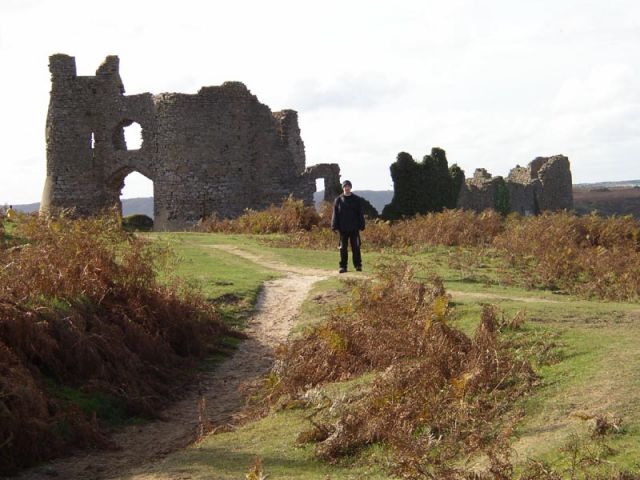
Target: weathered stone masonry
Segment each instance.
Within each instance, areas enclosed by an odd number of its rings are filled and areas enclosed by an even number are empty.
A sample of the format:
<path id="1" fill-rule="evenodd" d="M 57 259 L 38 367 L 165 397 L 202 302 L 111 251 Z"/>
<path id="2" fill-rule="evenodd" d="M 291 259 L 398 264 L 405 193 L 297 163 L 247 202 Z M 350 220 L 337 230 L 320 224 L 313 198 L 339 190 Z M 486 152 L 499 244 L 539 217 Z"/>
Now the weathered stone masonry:
<path id="1" fill-rule="evenodd" d="M 260 209 L 279 202 L 290 193 L 312 205 L 316 179 L 325 178 L 325 199 L 332 199 L 341 192 L 334 190 L 339 183 L 339 168 L 337 164 L 321 164 L 305 169 L 305 153 L 295 110 L 272 112 L 240 82 L 225 82 L 222 86 L 204 87 L 195 95 L 175 93 L 124 95 L 124 87 L 119 74 L 119 58 L 109 55 L 94 76 L 77 76 L 75 58 L 58 53 L 49 58 L 52 84 L 46 129 L 47 153 L 47 176 L 41 205 L 44 212 L 54 208 L 74 208 L 81 214 L 91 214 L 119 203 L 119 197 L 127 175 L 135 170 L 151 179 L 154 185 L 154 212 L 156 229 L 169 230 L 185 228 L 207 215 L 237 216 L 246 208 Z M 134 122 L 142 126 L 142 144 L 140 150 L 127 150 L 123 129 Z"/>
<path id="2" fill-rule="evenodd" d="M 557 155 L 550 157 L 537 157 L 526 167 L 517 166 L 511 170 L 505 182 L 509 193 L 511 211 L 526 215 L 537 214 L 545 210 L 573 210 L 572 177 L 568 158 L 562 155 Z M 489 208 L 494 208 L 497 188 L 503 177 L 493 177 L 485 169 L 479 168 L 475 172 L 473 177 L 465 181 L 462 185 L 458 199 L 458 207 L 480 211 Z"/>

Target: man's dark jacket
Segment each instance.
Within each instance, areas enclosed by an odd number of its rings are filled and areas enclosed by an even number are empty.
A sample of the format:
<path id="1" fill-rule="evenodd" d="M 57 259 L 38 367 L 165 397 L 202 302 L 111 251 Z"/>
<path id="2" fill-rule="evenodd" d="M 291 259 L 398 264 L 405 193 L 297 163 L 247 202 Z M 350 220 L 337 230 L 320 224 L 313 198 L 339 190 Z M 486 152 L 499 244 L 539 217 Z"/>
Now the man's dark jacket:
<path id="1" fill-rule="evenodd" d="M 342 194 L 335 199 L 334 203 L 332 221 L 332 230 L 338 230 L 341 232 L 354 232 L 364 230 L 365 226 L 365 220 L 362 205 L 361 198 L 355 194 L 347 195 Z"/>

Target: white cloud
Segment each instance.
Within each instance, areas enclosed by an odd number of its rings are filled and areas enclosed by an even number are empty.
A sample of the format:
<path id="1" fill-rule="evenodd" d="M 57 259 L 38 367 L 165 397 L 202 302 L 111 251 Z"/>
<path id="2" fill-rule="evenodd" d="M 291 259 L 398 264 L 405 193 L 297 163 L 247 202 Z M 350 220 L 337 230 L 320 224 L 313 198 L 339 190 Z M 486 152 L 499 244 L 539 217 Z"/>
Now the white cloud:
<path id="1" fill-rule="evenodd" d="M 336 109 L 340 110 L 361 109 L 365 111 L 371 110 L 381 104 L 393 101 L 395 97 L 403 95 L 406 86 L 400 81 L 386 77 L 376 72 L 363 72 L 353 76 L 343 76 L 328 79 L 323 82 L 316 78 L 300 80 L 295 84 L 290 96 L 289 103 L 306 112 L 324 109 Z"/>
<path id="2" fill-rule="evenodd" d="M 588 74 L 580 77 L 574 76 L 567 78 L 560 87 L 554 101 L 554 109 L 559 112 L 575 111 L 586 112 L 596 109 L 605 109 L 619 104 L 640 101 L 640 91 L 637 87 L 640 83 L 640 78 L 632 66 L 628 64 L 604 64 L 595 66 Z"/>
<path id="3" fill-rule="evenodd" d="M 421 159 L 434 145 L 446 149 L 450 163 L 457 162 L 470 175 L 476 167 L 485 167 L 495 174 L 506 174 L 516 163 L 525 164 L 538 155 L 566 154 L 570 157 L 576 181 L 593 181 L 640 176 L 640 134 L 640 3 L 629 0 L 578 0 L 518 2 L 503 0 L 404 1 L 360 0 L 311 3 L 291 0 L 216 2 L 202 0 L 89 2 L 77 0 L 0 1 L 0 59 L 4 67 L 0 82 L 0 163 L 0 202 L 27 203 L 40 198 L 45 168 L 44 127 L 49 93 L 48 55 L 59 52 L 75 55 L 79 74 L 91 76 L 107 54 L 119 54 L 126 93 L 177 91 L 194 94 L 200 87 L 237 79 L 274 110 L 297 108 L 309 164 L 336 161 L 359 188 L 390 188 L 389 166 L 402 149 Z"/>

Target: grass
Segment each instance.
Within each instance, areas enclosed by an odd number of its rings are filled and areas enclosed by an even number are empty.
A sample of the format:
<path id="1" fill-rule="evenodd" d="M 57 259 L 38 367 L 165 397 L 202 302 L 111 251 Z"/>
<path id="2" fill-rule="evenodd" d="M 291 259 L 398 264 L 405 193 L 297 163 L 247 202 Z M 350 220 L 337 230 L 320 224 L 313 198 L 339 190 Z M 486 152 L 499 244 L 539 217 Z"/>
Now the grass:
<path id="1" fill-rule="evenodd" d="M 214 233 L 174 233 L 170 234 L 152 234 L 156 238 L 168 239 L 173 242 L 186 242 L 190 245 L 200 247 L 211 245 L 232 245 L 253 254 L 258 255 L 268 261 L 284 263 L 292 266 L 333 270 L 338 270 L 339 256 L 337 238 L 335 250 L 314 250 L 299 248 L 280 248 L 273 245 L 276 240 L 283 236 L 279 234 L 264 235 L 229 234 Z M 376 252 L 368 252 L 366 246 L 363 244 L 363 253 L 365 264 L 365 269 L 376 262 L 382 256 Z"/>
<path id="2" fill-rule="evenodd" d="M 506 296 L 501 299 L 491 299 L 508 317 L 524 309 L 529 322 L 524 334 L 553 344 L 551 364 L 537 366 L 537 373 L 542 377 L 542 386 L 522 404 L 527 415 L 517 431 L 513 447 L 521 459 L 538 458 L 561 468 L 566 468 L 566 456 L 561 451 L 575 434 L 584 442 L 588 440 L 595 415 L 609 413 L 621 416 L 628 427 L 624 434 L 612 436 L 607 442 L 617 453 L 607 459 L 620 467 L 632 470 L 640 468 L 638 461 L 640 450 L 640 399 L 633 392 L 640 391 L 640 344 L 637 340 L 640 334 L 640 305 L 631 303 L 590 301 L 568 296 L 559 296 L 543 292 L 532 292 L 515 288 L 493 288 Z M 465 331 L 470 331 L 481 308 L 479 299 L 462 295 L 456 299 L 457 320 Z M 534 301 L 525 302 L 509 299 L 507 295 L 527 298 Z"/>
<path id="3" fill-rule="evenodd" d="M 555 302 L 536 301 L 524 303 L 507 299 L 493 301 L 509 316 L 522 309 L 526 310 L 528 322 L 524 335 L 551 344 L 551 363 L 537 366 L 536 371 L 541 377 L 541 386 L 521 404 L 526 415 L 516 432 L 512 445 L 521 464 L 531 458 L 542 460 L 560 471 L 567 471 L 570 456 L 566 448 L 577 441 L 583 452 L 595 451 L 598 444 L 591 439 L 595 415 L 611 414 L 622 417 L 625 427 L 622 433 L 605 438 L 605 444 L 613 450 L 597 469 L 603 472 L 612 467 L 634 471 L 640 469 L 639 457 L 640 447 L 640 399 L 633 392 L 640 391 L 640 345 L 637 340 L 640 333 L 640 306 L 636 304 L 592 301 L 564 297 Z M 481 307 L 475 298 L 457 300 L 458 321 L 469 331 Z M 513 295 L 520 296 L 526 293 L 516 289 L 509 289 Z"/>
<path id="4" fill-rule="evenodd" d="M 12 240 L 13 236 L 12 234 L 15 229 L 15 223 L 11 221 L 0 219 L 0 244 L 4 242 L 8 242 Z"/>
<path id="5" fill-rule="evenodd" d="M 584 442 L 588 441 L 592 415 L 599 413 L 611 413 L 623 416 L 626 427 L 624 432 L 607 440 L 616 452 L 607 460 L 627 469 L 639 468 L 637 458 L 640 451 L 640 400 L 629 394 L 640 387 L 640 342 L 640 306 L 631 303 L 590 301 L 545 290 L 531 290 L 498 283 L 496 272 L 503 266 L 489 251 L 441 247 L 431 247 L 414 254 L 392 254 L 419 264 L 418 275 L 425 277 L 435 273 L 442 277 L 448 291 L 453 291 L 457 323 L 464 331 L 472 331 L 484 303 L 496 304 L 507 317 L 525 309 L 528 323 L 523 334 L 552 344 L 551 364 L 537 366 L 543 385 L 521 404 L 527 415 L 515 434 L 513 446 L 521 462 L 531 457 L 540 458 L 559 468 L 566 468 L 567 455 L 561 451 L 576 434 Z M 203 471 L 214 472 L 222 478 L 238 478 L 256 455 L 263 457 L 266 472 L 277 478 L 299 478 L 306 474 L 307 462 L 318 468 L 310 450 L 285 443 L 276 446 L 278 435 L 285 439 L 297 436 L 305 426 L 301 412 L 278 412 L 236 431 L 210 436 L 201 446 L 172 456 L 171 465 L 187 465 L 197 457 Z M 206 250 L 205 245 L 229 243 L 270 260 L 297 266 L 333 269 L 337 261 L 337 252 L 273 247 L 265 244 L 261 237 L 241 235 L 203 234 L 162 235 L 170 239 L 188 262 L 179 268 L 195 279 L 213 273 L 223 279 L 234 277 L 234 261 L 255 273 L 248 284 L 236 278 L 228 285 L 209 285 L 212 297 L 235 291 L 256 292 L 261 281 L 275 274 L 225 252 Z M 341 281 L 335 277 L 316 284 L 301 309 L 294 335 L 325 318 L 335 303 L 345 298 L 348 293 Z M 333 471 L 335 467 L 323 466 L 317 475 L 303 478 L 325 478 L 328 471 L 332 478 L 357 478 Z M 371 254 L 364 248 L 363 253 L 368 266 L 388 254 Z M 228 452 L 226 460 L 205 460 L 210 454 Z M 198 261 L 205 257 L 213 264 L 207 274 Z M 273 436 L 262 436 L 264 428 L 274 432 Z M 191 465 L 189 473 L 201 478 Z M 226 267 L 226 271 L 213 267 L 214 263 Z M 357 469 L 349 474 L 358 475 Z"/>
<path id="6" fill-rule="evenodd" d="M 412 254 L 394 254 L 420 265 L 418 275 L 426 278 L 434 272 L 442 277 L 448 291 L 453 291 L 457 324 L 465 331 L 473 331 L 483 304 L 494 303 L 509 317 L 522 310 L 526 311 L 527 326 L 521 334 L 551 345 L 550 364 L 536 366 L 543 383 L 522 405 L 527 415 L 515 433 L 512 444 L 521 467 L 529 458 L 540 459 L 561 470 L 569 468 L 567 446 L 573 443 L 586 451 L 593 451 L 590 431 L 594 415 L 608 413 L 622 416 L 625 427 L 622 433 L 608 437 L 605 442 L 614 450 L 607 455 L 607 464 L 632 471 L 639 468 L 640 434 L 640 400 L 632 392 L 640 389 L 640 321 L 640 305 L 631 303 L 591 301 L 543 290 L 531 290 L 498 283 L 496 271 L 503 267 L 490 251 L 480 254 L 472 249 L 434 247 Z M 215 474 L 217 478 L 238 478 L 246 471 L 256 455 L 261 457 L 267 473 L 273 478 L 360 478 L 386 477 L 381 473 L 364 473 L 362 463 L 367 464 L 371 459 L 361 458 L 348 468 L 317 463 L 309 446 L 297 447 L 292 439 L 309 426 L 300 410 L 273 413 L 264 419 L 249 424 L 236 431 L 210 436 L 200 445 L 172 456 L 161 467 L 187 472 L 195 478 L 203 478 Z M 196 235 L 186 235 L 193 244 L 202 245 L 229 242 L 260 256 L 297 266 L 333 269 L 337 260 L 337 252 L 270 247 L 252 236 Z M 345 298 L 348 292 L 338 278 L 331 278 L 315 285 L 303 307 L 293 333 L 297 334 L 326 317 L 335 303 Z M 365 260 L 369 265 L 382 256 L 364 251 Z M 453 256 L 473 261 L 451 260 Z M 358 388 L 335 386 L 340 389 Z"/>
<path id="7" fill-rule="evenodd" d="M 624 422 L 629 428 L 625 434 L 615 435 L 607 442 L 619 453 L 612 455 L 609 460 L 629 469 L 638 467 L 640 409 L 640 399 L 632 393 L 640 388 L 640 373 L 637 368 L 640 351 L 637 340 L 640 328 L 637 324 L 616 324 L 603 326 L 574 326 L 562 328 L 560 337 L 565 351 L 562 361 L 538 369 L 544 383 L 535 396 L 525 403 L 526 418 L 519 430 L 514 448 L 523 456 L 542 458 L 562 465 L 565 461 L 556 454 L 572 434 L 588 438 L 591 421 L 597 414 L 611 414 L 622 417 Z"/>
<path id="8" fill-rule="evenodd" d="M 192 479 L 236 480 L 244 477 L 255 458 L 261 457 L 265 472 L 270 478 L 286 480 L 301 479 L 318 480 L 385 479 L 389 477 L 376 465 L 365 465 L 347 461 L 340 465 L 332 465 L 321 462 L 313 457 L 313 447 L 309 445 L 297 445 L 296 440 L 296 433 L 310 427 L 303 410 L 297 409 L 277 412 L 265 418 L 249 424 L 235 431 L 211 435 L 197 445 L 171 455 L 155 467 L 164 474 L 179 474 Z"/>
<path id="9" fill-rule="evenodd" d="M 198 285 L 208 300 L 216 304 L 226 323 L 241 329 L 247 317 L 252 312 L 262 285 L 266 281 L 280 276 L 280 274 L 232 254 L 205 247 L 222 243 L 222 235 L 188 234 L 175 233 L 159 235 L 155 234 L 150 237 L 166 242 L 176 253 L 176 257 L 171 267 L 171 274 L 175 274 Z M 245 247 L 255 245 L 249 238 L 231 238 L 226 241 Z"/>
<path id="10" fill-rule="evenodd" d="M 324 320 L 335 306 L 337 302 L 346 300 L 349 290 L 339 277 L 332 277 L 316 283 L 309 292 L 307 299 L 301 307 L 296 324 L 292 330 L 291 335 L 294 336 L 300 334 L 306 329 Z"/>
<path id="11" fill-rule="evenodd" d="M 566 473 L 571 467 L 571 448 L 584 456 L 597 450 L 597 443 L 590 438 L 594 415 L 609 413 L 623 418 L 623 428 L 620 433 L 607 436 L 604 441 L 611 449 L 594 468 L 604 473 L 610 468 L 640 470 L 640 335 L 640 305 L 635 303 L 595 301 L 541 289 L 530 290 L 500 281 L 500 274 L 506 267 L 490 249 L 430 246 L 415 252 L 399 251 L 383 253 L 368 252 L 365 241 L 363 252 L 366 273 L 382 257 L 393 257 L 417 264 L 417 276 L 425 279 L 435 273 L 440 276 L 453 299 L 456 326 L 469 333 L 475 329 L 483 304 L 496 304 L 508 319 L 520 311 L 526 311 L 527 322 L 523 330 L 511 333 L 514 339 L 523 341 L 522 355 L 538 355 L 536 370 L 541 378 L 540 386 L 518 404 L 526 414 L 511 438 L 515 461 L 520 468 L 531 458 L 539 459 Z M 234 431 L 210 435 L 197 445 L 175 453 L 149 468 L 167 475 L 171 473 L 195 479 L 242 479 L 256 457 L 261 457 L 268 478 L 342 479 L 389 478 L 383 469 L 387 453 L 384 447 L 369 448 L 359 455 L 331 465 L 314 458 L 313 444 L 297 445 L 296 436 L 309 428 L 308 411 L 301 409 L 287 409 L 272 412 L 264 418 L 250 422 Z M 208 301 L 216 303 L 226 322 L 241 327 L 252 310 L 263 283 L 282 274 L 211 246 L 232 245 L 271 261 L 294 266 L 336 270 L 339 251 L 273 247 L 263 236 L 189 233 L 152 234 L 148 237 L 169 244 L 178 254 L 170 270 L 189 281 L 200 285 Z M 336 276 L 315 284 L 301 310 L 292 335 L 298 335 L 308 327 L 323 321 L 335 305 L 347 297 L 350 289 Z M 323 387 L 329 396 L 341 395 L 362 388 L 371 378 L 362 377 L 349 382 L 337 382 Z M 99 401 L 77 391 L 60 387 L 57 394 L 85 408 L 100 408 Z M 201 364 L 201 369 L 211 370 L 224 358 L 224 353 L 210 357 Z M 237 338 L 223 339 L 222 352 L 237 348 Z M 483 466 L 483 458 L 471 460 Z"/>
<path id="12" fill-rule="evenodd" d="M 81 409 L 86 415 L 90 417 L 95 414 L 108 427 L 114 427 L 136 423 L 143 421 L 140 417 L 131 417 L 127 412 L 126 405 L 122 401 L 115 397 L 104 393 L 96 392 L 89 393 L 77 388 L 70 386 L 61 384 L 52 379 L 46 379 L 47 388 L 53 397 L 74 405 Z"/>
<path id="13" fill-rule="evenodd" d="M 216 352 L 208 356 L 197 365 L 196 370 L 200 372 L 211 372 L 221 363 L 225 360 L 237 350 L 241 342 L 241 339 L 231 336 L 226 336 L 221 339 L 221 341 L 217 348 Z"/>

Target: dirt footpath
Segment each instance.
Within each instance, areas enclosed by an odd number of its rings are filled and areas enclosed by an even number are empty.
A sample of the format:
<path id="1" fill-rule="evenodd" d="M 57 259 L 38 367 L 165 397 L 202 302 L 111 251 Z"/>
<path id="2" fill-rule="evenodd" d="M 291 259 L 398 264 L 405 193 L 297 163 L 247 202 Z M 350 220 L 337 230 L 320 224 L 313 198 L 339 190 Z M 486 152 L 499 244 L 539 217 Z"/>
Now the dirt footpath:
<path id="1" fill-rule="evenodd" d="M 256 312 L 250 320 L 246 332 L 249 338 L 243 341 L 234 355 L 217 367 L 215 371 L 203 374 L 197 384 L 188 389 L 183 398 L 162 413 L 163 420 L 126 428 L 112 437 L 119 449 L 112 451 L 96 451 L 82 452 L 28 471 L 14 478 L 36 480 L 56 478 L 67 479 L 130 479 L 155 478 L 145 474 L 145 465 L 157 461 L 172 452 L 191 444 L 197 438 L 203 419 L 209 422 L 214 429 L 228 428 L 241 420 L 244 401 L 240 392 L 242 385 L 256 380 L 268 372 L 273 363 L 274 347 L 286 339 L 301 305 L 313 284 L 331 275 L 328 271 L 291 267 L 278 263 L 266 261 L 231 246 L 215 246 L 284 273 L 286 277 L 266 282 L 258 300 Z"/>

